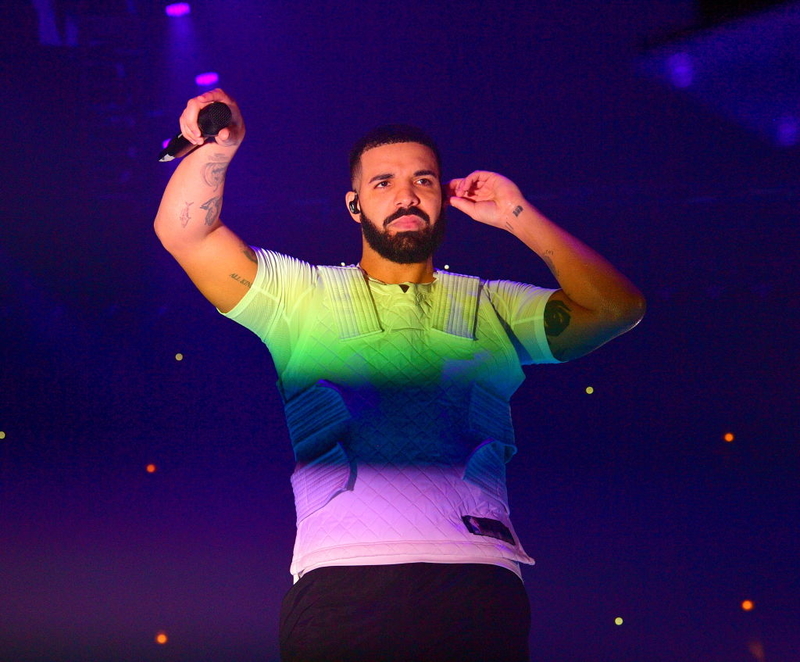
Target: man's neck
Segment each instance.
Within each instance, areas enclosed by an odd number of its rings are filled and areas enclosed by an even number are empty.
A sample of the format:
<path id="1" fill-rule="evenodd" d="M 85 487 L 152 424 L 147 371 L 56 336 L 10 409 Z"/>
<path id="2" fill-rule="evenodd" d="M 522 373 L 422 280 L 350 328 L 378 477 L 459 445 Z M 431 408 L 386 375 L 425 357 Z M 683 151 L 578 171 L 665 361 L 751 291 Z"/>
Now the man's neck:
<path id="1" fill-rule="evenodd" d="M 359 264 L 362 270 L 369 276 L 385 283 L 393 284 L 406 283 L 428 283 L 434 281 L 434 271 L 432 258 L 420 263 L 402 264 L 390 261 L 371 250 L 364 250 Z"/>

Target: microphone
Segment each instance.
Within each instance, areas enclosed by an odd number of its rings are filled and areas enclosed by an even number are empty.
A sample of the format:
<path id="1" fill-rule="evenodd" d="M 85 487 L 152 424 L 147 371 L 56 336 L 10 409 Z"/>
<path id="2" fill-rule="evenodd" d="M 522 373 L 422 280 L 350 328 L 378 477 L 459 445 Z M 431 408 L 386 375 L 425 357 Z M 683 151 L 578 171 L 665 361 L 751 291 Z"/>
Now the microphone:
<path id="1" fill-rule="evenodd" d="M 229 106 L 221 102 L 213 102 L 199 110 L 197 122 L 202 135 L 206 139 L 217 135 L 221 129 L 225 128 L 231 123 L 232 115 Z M 167 162 L 173 160 L 176 154 L 192 144 L 179 132 L 159 154 L 159 162 Z"/>

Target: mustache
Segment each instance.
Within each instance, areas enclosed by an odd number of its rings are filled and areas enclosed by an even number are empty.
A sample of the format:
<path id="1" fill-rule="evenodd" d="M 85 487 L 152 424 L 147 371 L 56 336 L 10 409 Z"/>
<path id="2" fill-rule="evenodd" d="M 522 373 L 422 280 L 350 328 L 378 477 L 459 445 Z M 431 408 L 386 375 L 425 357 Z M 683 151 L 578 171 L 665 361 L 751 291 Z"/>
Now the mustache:
<path id="1" fill-rule="evenodd" d="M 385 229 L 391 222 L 405 216 L 410 215 L 414 215 L 424 220 L 427 225 L 430 225 L 430 218 L 428 214 L 416 206 L 411 206 L 405 209 L 400 209 L 385 219 L 383 224 Z"/>

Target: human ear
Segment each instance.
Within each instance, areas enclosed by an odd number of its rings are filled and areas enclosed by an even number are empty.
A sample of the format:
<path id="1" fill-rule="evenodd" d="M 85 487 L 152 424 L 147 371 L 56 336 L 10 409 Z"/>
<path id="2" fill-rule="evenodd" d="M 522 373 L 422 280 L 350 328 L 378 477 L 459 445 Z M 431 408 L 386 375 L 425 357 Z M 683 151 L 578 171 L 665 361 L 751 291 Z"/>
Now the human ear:
<path id="1" fill-rule="evenodd" d="M 355 191 L 349 191 L 346 195 L 345 200 L 349 213 L 350 211 L 351 216 L 356 222 L 360 222 L 361 211 L 359 205 L 358 193 Z"/>

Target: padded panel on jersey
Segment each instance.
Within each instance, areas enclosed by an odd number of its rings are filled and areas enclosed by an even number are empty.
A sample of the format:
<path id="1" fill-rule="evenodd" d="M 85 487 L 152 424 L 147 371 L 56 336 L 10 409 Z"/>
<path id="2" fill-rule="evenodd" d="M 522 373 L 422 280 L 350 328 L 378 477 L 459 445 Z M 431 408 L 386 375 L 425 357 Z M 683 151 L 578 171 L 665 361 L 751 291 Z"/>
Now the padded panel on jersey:
<path id="1" fill-rule="evenodd" d="M 298 524 L 309 515 L 323 507 L 338 494 L 344 491 L 353 489 L 356 473 L 355 466 L 349 460 L 341 444 L 337 444 L 327 452 L 310 463 L 298 465 L 291 477 L 292 486 L 294 491 Z"/>

